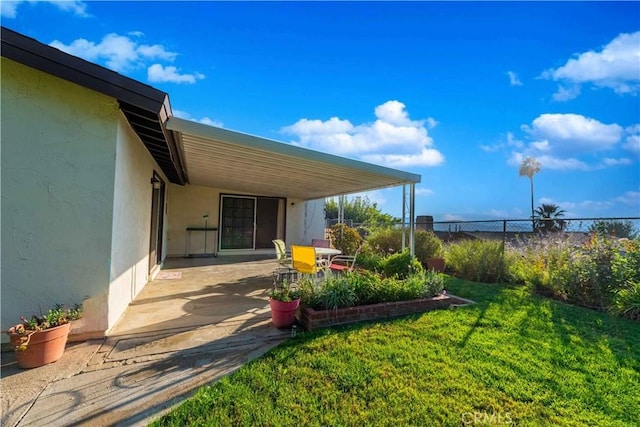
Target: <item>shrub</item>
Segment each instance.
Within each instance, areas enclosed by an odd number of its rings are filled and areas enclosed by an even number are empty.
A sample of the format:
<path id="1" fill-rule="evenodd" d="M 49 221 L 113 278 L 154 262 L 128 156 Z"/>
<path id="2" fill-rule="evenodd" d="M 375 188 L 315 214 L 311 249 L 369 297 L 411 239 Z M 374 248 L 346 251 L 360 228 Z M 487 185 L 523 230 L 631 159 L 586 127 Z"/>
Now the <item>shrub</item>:
<path id="1" fill-rule="evenodd" d="M 359 247 L 362 245 L 362 238 L 356 229 L 343 224 L 336 224 L 330 228 L 329 235 L 334 247 L 341 250 L 344 255 L 354 255 Z"/>
<path id="2" fill-rule="evenodd" d="M 620 242 L 603 235 L 596 234 L 585 244 L 577 244 L 571 241 L 568 236 L 559 236 L 552 239 L 545 238 L 531 239 L 525 249 L 520 251 L 520 255 L 512 264 L 510 270 L 512 281 L 524 283 L 532 287 L 535 292 L 592 308 L 601 309 L 609 308 L 612 312 L 634 318 L 637 307 L 637 283 L 640 283 L 640 240 Z"/>
<path id="3" fill-rule="evenodd" d="M 604 236 L 610 236 L 618 238 L 634 238 L 638 235 L 638 231 L 630 220 L 597 220 L 589 227 L 589 231 Z"/>
<path id="4" fill-rule="evenodd" d="M 512 258 L 507 255 L 503 256 L 504 252 L 502 242 L 493 241 L 471 240 L 462 240 L 451 244 L 447 247 L 445 256 L 448 268 L 452 270 L 458 277 L 469 280 L 484 282 L 500 282 L 509 280 L 509 264 Z"/>
<path id="5" fill-rule="evenodd" d="M 408 300 L 431 297 L 441 292 L 444 287 L 445 276 L 434 272 L 423 271 L 411 274 L 406 279 L 402 280 L 396 277 L 384 278 L 374 273 L 366 271 L 362 272 L 354 272 L 343 275 L 328 277 L 321 285 L 316 286 L 311 282 L 300 282 L 299 287 L 302 303 L 316 309 L 332 309 L 371 304 Z"/>
<path id="6" fill-rule="evenodd" d="M 386 277 L 396 277 L 403 280 L 413 273 L 421 272 L 423 268 L 419 261 L 414 257 L 412 257 L 409 251 L 405 249 L 404 251 L 390 255 L 383 261 L 383 272 Z"/>
<path id="7" fill-rule="evenodd" d="M 356 305 L 358 298 L 352 285 L 349 276 L 345 275 L 339 275 L 335 276 L 332 276 L 326 279 L 317 295 L 317 303 L 321 309 L 334 309 L 346 307 L 350 307 Z"/>
<path id="8" fill-rule="evenodd" d="M 402 230 L 397 228 L 381 228 L 372 232 L 368 237 L 366 241 L 368 247 L 372 252 L 382 256 L 386 256 L 401 251 L 402 247 Z"/>
<path id="9" fill-rule="evenodd" d="M 371 233 L 366 242 L 371 251 L 380 255 L 385 256 L 402 251 L 402 229 L 398 228 L 386 228 L 379 229 Z M 442 242 L 432 231 L 420 230 L 416 230 L 415 235 L 415 244 L 414 246 L 416 258 L 426 266 L 426 258 L 442 257 L 444 252 Z M 405 242 L 408 246 L 408 233 Z"/>
<path id="10" fill-rule="evenodd" d="M 612 263 L 612 272 L 616 283 L 621 286 L 640 282 L 640 236 L 634 240 L 624 240 L 620 242 L 619 251 L 615 253 Z"/>
<path id="11" fill-rule="evenodd" d="M 417 230 L 415 234 L 415 254 L 419 261 L 422 262 L 423 266 L 426 266 L 426 260 L 429 258 L 441 258 L 444 254 L 443 246 L 441 240 L 431 231 Z"/>
<path id="12" fill-rule="evenodd" d="M 609 309 L 611 313 L 634 320 L 640 321 L 640 282 L 634 282 L 620 289 L 618 289 L 613 298 L 613 301 Z"/>
<path id="13" fill-rule="evenodd" d="M 366 245 L 363 250 L 358 255 L 356 261 L 356 265 L 364 269 L 376 272 L 382 272 L 383 268 L 384 258 L 380 255 L 371 251 Z"/>
<path id="14" fill-rule="evenodd" d="M 612 303 L 609 308 L 612 313 L 635 320 L 640 320 L 640 236 L 634 240 L 623 241 L 622 246 L 623 252 L 615 254 L 612 265 L 612 271 L 615 283 L 619 286 L 614 291 L 614 295 L 612 299 Z"/>

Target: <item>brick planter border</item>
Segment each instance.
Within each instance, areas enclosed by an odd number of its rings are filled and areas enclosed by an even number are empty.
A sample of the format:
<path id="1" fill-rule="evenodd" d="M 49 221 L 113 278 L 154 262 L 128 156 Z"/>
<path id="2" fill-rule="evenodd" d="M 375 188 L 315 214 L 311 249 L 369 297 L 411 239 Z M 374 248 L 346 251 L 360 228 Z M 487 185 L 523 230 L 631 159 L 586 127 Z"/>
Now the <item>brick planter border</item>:
<path id="1" fill-rule="evenodd" d="M 390 318 L 416 313 L 420 313 L 451 306 L 459 306 L 474 303 L 472 301 L 449 294 L 427 298 L 414 300 L 384 303 L 351 307 L 334 310 L 316 310 L 306 306 L 301 306 L 296 313 L 296 317 L 306 330 L 311 330 L 324 327 L 349 324 L 358 322 Z"/>

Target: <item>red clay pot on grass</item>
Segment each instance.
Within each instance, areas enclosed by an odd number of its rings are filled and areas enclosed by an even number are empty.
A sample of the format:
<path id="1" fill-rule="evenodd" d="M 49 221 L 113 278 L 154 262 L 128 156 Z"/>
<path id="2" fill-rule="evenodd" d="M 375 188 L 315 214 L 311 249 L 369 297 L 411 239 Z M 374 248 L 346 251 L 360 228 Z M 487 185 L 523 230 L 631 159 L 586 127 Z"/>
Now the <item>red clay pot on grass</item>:
<path id="1" fill-rule="evenodd" d="M 271 298 L 270 299 L 271 315 L 273 324 L 277 328 L 287 328 L 292 326 L 296 319 L 295 315 L 300 303 L 300 298 L 289 302 L 285 302 Z"/>
<path id="2" fill-rule="evenodd" d="M 10 336 L 11 344 L 15 347 L 26 345 L 26 350 L 16 349 L 15 353 L 18 366 L 22 368 L 33 368 L 45 365 L 56 361 L 63 355 L 71 326 L 72 324 L 68 323 L 59 326 L 40 331 L 30 332 L 26 335 L 12 334 Z"/>

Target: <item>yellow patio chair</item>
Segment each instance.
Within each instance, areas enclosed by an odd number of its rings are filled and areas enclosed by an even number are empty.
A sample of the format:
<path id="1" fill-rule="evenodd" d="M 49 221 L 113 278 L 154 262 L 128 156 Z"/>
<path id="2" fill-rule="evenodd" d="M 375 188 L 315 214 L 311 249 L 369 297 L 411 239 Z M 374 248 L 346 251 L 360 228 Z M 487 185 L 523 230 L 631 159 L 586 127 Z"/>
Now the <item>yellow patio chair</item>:
<path id="1" fill-rule="evenodd" d="M 291 245 L 292 262 L 293 268 L 302 274 L 306 274 L 313 275 L 317 277 L 318 273 L 324 273 L 328 265 L 327 260 L 318 259 L 316 255 L 315 248 L 311 246 L 305 246 Z"/>

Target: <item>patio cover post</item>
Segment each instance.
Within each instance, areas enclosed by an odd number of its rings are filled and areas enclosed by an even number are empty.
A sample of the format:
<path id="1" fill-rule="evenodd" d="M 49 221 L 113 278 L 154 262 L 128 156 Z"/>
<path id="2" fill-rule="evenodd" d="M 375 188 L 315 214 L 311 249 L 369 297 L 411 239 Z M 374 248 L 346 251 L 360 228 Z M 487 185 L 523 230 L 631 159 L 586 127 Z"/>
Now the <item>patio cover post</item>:
<path id="1" fill-rule="evenodd" d="M 413 258 L 415 255 L 415 183 L 410 183 L 410 210 L 409 208 L 410 219 L 409 223 L 410 229 L 410 240 L 409 238 L 410 253 Z"/>
<path id="2" fill-rule="evenodd" d="M 405 231 L 406 227 L 406 205 L 407 207 L 406 198 L 406 184 L 401 188 L 403 189 L 402 196 L 402 221 L 401 232 L 402 230 L 401 237 L 401 247 L 403 251 L 406 247 Z"/>

